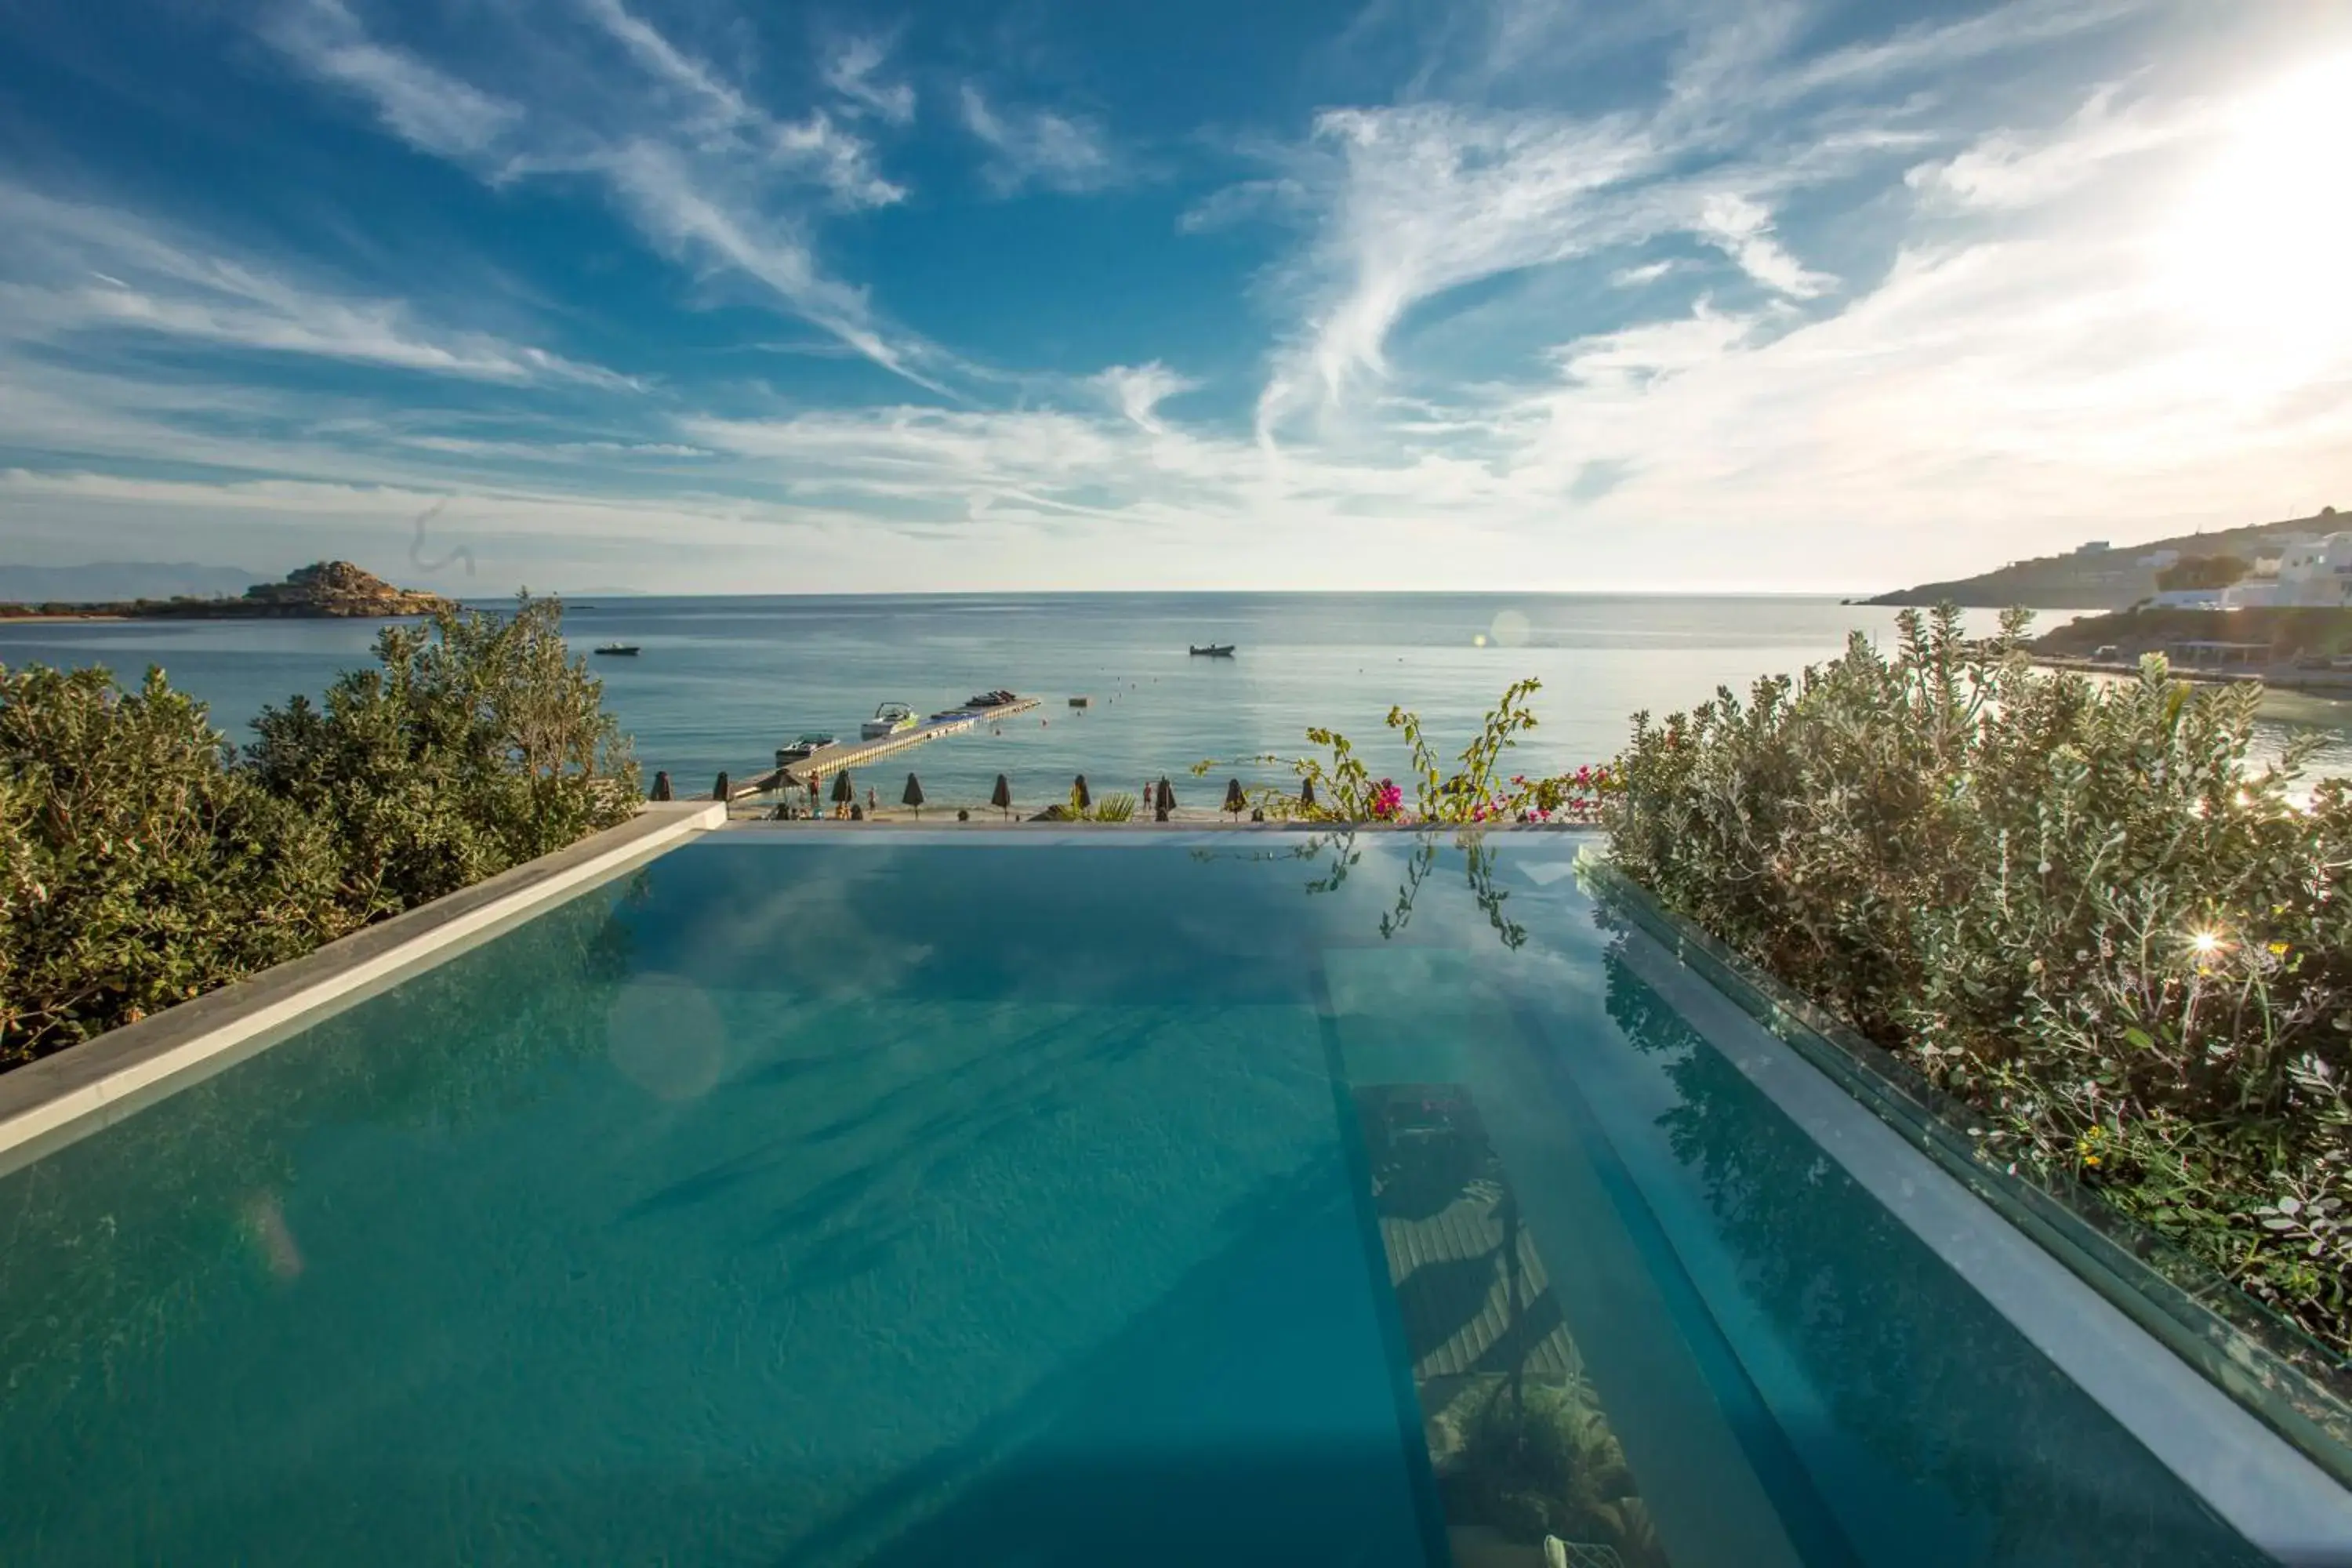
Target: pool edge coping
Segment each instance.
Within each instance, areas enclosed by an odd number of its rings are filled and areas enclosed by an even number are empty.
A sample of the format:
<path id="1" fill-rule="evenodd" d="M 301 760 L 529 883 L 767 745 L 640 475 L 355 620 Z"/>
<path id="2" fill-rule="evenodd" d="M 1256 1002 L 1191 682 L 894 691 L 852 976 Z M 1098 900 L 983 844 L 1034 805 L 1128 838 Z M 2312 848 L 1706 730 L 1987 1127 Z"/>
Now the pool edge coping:
<path id="1" fill-rule="evenodd" d="M 1880 1205 L 2054 1368 L 2209 1509 L 2263 1554 L 2284 1564 L 2337 1564 L 2352 1560 L 2352 1494 L 2312 1458 L 1921 1150 L 1650 932 L 1630 932 L 1625 959 L 1633 972 Z"/>
<path id="2" fill-rule="evenodd" d="M 0 1164 L 14 1152 L 104 1113 L 274 1029 L 279 1028 L 499 924 L 726 822 L 724 805 L 714 802 L 648 803 L 629 821 L 323 945 L 315 951 L 0 1075 Z"/>
<path id="3" fill-rule="evenodd" d="M 2180 1321 L 2157 1321 L 2161 1309 L 2032 1204 L 2021 1215 L 1992 1196 L 1993 1173 L 1918 1133 L 1885 1100 L 1904 1091 L 1875 1067 L 1850 1060 L 1853 1046 L 1822 1037 L 1837 1027 L 1801 995 L 1729 950 L 1612 867 L 1586 860 L 1578 867 L 1589 895 L 1627 921 L 1628 960 L 1636 973 L 1781 1109 L 2022 1335 L 2207 1505 L 2273 1561 L 2294 1565 L 2352 1564 L 2352 1488 L 2335 1466 L 2342 1452 L 2315 1423 L 2286 1422 L 2230 1372 L 2252 1373 L 2192 1341 Z M 1973 1259 L 1950 1255 L 1959 1232 L 1935 1232 L 1915 1222 L 1913 1180 L 1899 1180 L 1899 1199 L 1879 1190 L 1901 1166 L 1924 1188 L 1948 1188 L 1990 1225 L 1963 1227 L 1979 1242 Z M 1847 1136 L 1827 1142 L 1764 1080 L 1785 1080 L 1792 1069 L 1827 1088 Z M 2138 1376 L 2118 1376 L 2116 1344 L 2084 1345 L 2067 1314 L 2052 1310 L 2069 1285 L 2079 1314 L 2104 1323 L 2112 1340 L 2139 1348 L 2123 1356 Z M 2202 1415 L 2178 1431 L 2151 1417 L 2151 1404 Z M 1685 1001 L 1720 1014 L 1706 1026 L 1688 1016 Z M 2123 1252 L 2117 1238 L 2092 1229 L 2084 1240 Z M 1757 1015 L 1738 994 L 1742 988 L 1768 1005 L 1770 1016 Z M 1872 1082 L 1868 1094 L 1847 1080 L 1855 1067 Z M 1674 989 L 1689 988 L 1678 1001 L 1659 987 L 1670 973 Z M 1728 1037 L 1747 1042 L 1747 1055 L 1728 1048 Z M 2289 1361 L 2279 1371 L 2302 1375 Z"/>

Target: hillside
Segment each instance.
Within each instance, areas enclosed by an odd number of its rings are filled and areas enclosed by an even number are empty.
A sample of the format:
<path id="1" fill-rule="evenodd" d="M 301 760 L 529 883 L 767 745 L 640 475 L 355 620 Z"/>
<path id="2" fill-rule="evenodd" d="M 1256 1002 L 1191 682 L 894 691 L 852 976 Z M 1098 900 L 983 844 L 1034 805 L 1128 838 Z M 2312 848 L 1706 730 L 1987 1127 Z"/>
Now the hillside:
<path id="1" fill-rule="evenodd" d="M 397 588 L 348 562 L 322 562 L 295 570 L 283 582 L 251 585 L 237 597 L 186 597 L 106 602 L 0 604 L 0 618 L 245 619 L 249 618 L 390 618 L 427 615 L 456 606 L 455 601 L 436 594 Z"/>
<path id="2" fill-rule="evenodd" d="M 2239 667 L 2263 667 L 2352 656 L 2352 609 L 2303 606 L 2250 607 L 2229 611 L 2152 606 L 2086 616 L 2047 632 L 2032 642 L 2032 651 L 2047 657 L 2085 658 L 2099 657 L 2128 666 L 2149 652 L 2171 652 L 2194 663 L 2222 658 Z M 2199 658 L 2185 645 L 2215 644 Z"/>
<path id="3" fill-rule="evenodd" d="M 1888 605 L 1929 605 L 1947 601 L 1967 607 L 2026 607 L 2053 609 L 2123 609 L 2156 593 L 2157 567 L 2140 563 L 2155 552 L 2170 550 L 2183 556 L 2233 554 L 2252 557 L 2284 536 L 2295 533 L 2324 535 L 2352 525 L 2352 519 L 2338 519 L 2333 507 L 2311 516 L 2215 531 L 2205 531 L 2126 545 L 2101 552 L 2079 552 L 2012 563 L 1997 570 L 1962 580 L 1927 584 L 1883 595 L 1863 602 Z"/>

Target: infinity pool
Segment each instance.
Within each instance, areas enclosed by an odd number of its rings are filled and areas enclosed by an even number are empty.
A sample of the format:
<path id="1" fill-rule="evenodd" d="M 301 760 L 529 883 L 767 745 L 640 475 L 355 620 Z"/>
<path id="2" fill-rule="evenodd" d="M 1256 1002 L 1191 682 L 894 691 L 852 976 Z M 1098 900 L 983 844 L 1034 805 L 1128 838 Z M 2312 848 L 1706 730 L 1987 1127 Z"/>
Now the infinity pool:
<path id="1" fill-rule="evenodd" d="M 1403 837 L 961 841 L 734 829 L 696 841 L 0 1179 L 0 1563 L 1307 1565 L 1898 1564 L 2259 1562 L 2257 1556 L 1855 1182 L 1642 977 L 1628 933 L 1578 889 L 1573 837 L 1506 837 L 1477 854 Z"/>

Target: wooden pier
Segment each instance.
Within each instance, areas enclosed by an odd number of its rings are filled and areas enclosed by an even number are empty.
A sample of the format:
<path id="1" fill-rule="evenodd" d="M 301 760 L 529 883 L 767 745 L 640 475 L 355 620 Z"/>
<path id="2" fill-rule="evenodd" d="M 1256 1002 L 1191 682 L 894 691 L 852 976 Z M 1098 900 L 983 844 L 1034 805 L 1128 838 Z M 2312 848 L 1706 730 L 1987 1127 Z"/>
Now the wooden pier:
<path id="1" fill-rule="evenodd" d="M 731 802 L 777 791 L 790 779 L 792 788 L 805 788 L 809 782 L 871 763 L 941 737 L 959 733 L 1041 707 L 1041 699 L 1020 698 L 1012 702 L 971 710 L 971 717 L 920 724 L 899 733 L 877 739 L 838 742 L 780 768 L 772 767 L 742 785 L 730 786 L 727 798 Z"/>

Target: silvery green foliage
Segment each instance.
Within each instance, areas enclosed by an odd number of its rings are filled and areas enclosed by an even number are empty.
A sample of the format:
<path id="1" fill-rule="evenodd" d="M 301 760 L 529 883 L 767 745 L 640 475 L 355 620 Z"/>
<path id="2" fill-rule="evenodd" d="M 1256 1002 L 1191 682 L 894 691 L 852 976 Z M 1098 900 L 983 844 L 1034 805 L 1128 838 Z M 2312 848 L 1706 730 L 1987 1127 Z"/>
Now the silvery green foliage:
<path id="1" fill-rule="evenodd" d="M 0 668 L 0 1068 L 64 1047 L 300 953 L 372 921 L 448 892 L 627 818 L 637 809 L 636 771 L 595 681 L 562 642 L 558 605 L 524 597 L 510 616 L 450 611 L 424 625 L 388 627 L 378 639 L 376 665 L 339 676 L 321 708 L 298 698 L 257 720 L 258 742 L 236 757 L 200 704 L 172 689 L 160 669 L 128 689 L 103 669 Z"/>
<path id="2" fill-rule="evenodd" d="M 525 595 L 509 615 L 449 610 L 421 625 L 388 626 L 378 637 L 375 665 L 340 675 L 317 708 L 299 696 L 262 713 L 243 764 L 272 795 L 293 802 L 335 834 L 350 895 L 372 915 L 436 898 L 629 818 L 641 799 L 636 765 L 613 716 L 604 709 L 602 685 L 561 638 L 561 602 Z"/>
<path id="3" fill-rule="evenodd" d="M 1982 1114 L 1987 1151 L 2041 1173 L 2076 1177 L 2343 1351 L 2351 1348 L 2352 1230 L 2336 1218 L 2352 1192 L 2352 922 L 2340 885 L 2352 858 L 2352 796 L 2335 780 L 2294 796 L 2302 752 L 2259 769 L 2249 762 L 2258 689 L 2189 684 L 2150 658 L 2136 679 L 2109 683 L 2033 668 L 2021 653 L 2027 617 L 2011 612 L 1994 638 L 1972 643 L 1951 608 L 1906 615 L 1890 652 L 1856 637 L 1840 659 L 1655 721 L 1640 714 L 1604 813 L 1618 865 L 1671 905 L 1826 1005 Z"/>
<path id="4" fill-rule="evenodd" d="M 340 904 L 332 848 L 318 827 L 232 767 L 202 705 L 170 688 L 158 669 L 127 689 L 103 669 L 62 670 L 31 666 L 0 671 L 0 1068 L 16 1065 L 190 997 L 223 980 L 296 956 L 355 924 Z"/>

